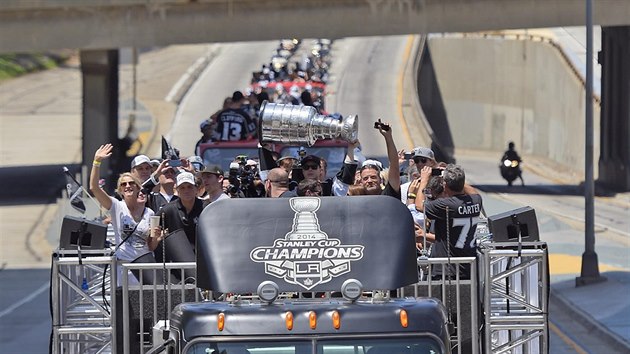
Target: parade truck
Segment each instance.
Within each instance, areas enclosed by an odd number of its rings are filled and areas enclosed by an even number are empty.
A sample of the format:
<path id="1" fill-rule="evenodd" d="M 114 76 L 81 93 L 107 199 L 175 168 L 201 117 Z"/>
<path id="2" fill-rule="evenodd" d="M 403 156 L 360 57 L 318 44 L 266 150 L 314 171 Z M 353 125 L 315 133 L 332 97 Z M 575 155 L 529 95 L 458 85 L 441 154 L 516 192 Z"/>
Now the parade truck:
<path id="1" fill-rule="evenodd" d="M 516 211 L 489 220 L 490 230 L 510 236 L 498 242 L 488 240 L 478 245 L 478 257 L 428 258 L 417 251 L 413 220 L 405 205 L 388 196 L 355 196 L 351 197 L 317 197 L 228 199 L 215 202 L 206 207 L 198 219 L 195 263 L 121 263 L 110 257 L 87 257 L 82 260 L 84 270 L 77 271 L 77 259 L 68 254 L 54 261 L 52 294 L 54 329 L 52 337 L 52 353 L 82 353 L 281 354 L 346 354 L 548 353 L 546 245 L 533 239 L 537 229 L 532 210 Z M 89 275 L 92 269 L 100 275 L 99 262 L 133 273 L 140 284 L 132 284 L 126 276 L 117 281 L 115 272 L 102 272 L 103 278 Z M 456 272 L 452 277 L 444 270 L 459 263 L 472 267 L 470 279 L 464 279 Z M 180 282 L 172 274 L 194 271 L 194 277 Z M 441 277 L 430 277 L 435 267 L 442 268 Z M 111 312 L 101 305 L 104 298 L 111 307 Z"/>
<path id="2" fill-rule="evenodd" d="M 263 200 L 227 200 L 212 205 L 203 212 L 198 224 L 197 286 L 222 295 L 222 300 L 179 304 L 174 310 L 167 325 L 161 328 L 166 339 L 151 352 L 192 353 L 302 353 L 365 354 L 388 353 L 429 354 L 485 351 L 479 343 L 479 317 L 473 309 L 478 305 L 478 279 L 473 276 L 474 284 L 457 276 L 435 286 L 435 293 L 446 292 L 444 300 L 426 296 L 418 296 L 419 266 L 415 244 L 414 223 L 406 208 L 394 198 L 381 196 L 319 198 L 315 197 Z M 529 311 L 538 305 L 514 292 L 507 296 L 507 314 L 505 304 L 492 294 L 500 286 L 490 283 L 487 305 L 498 312 L 485 313 L 489 326 L 498 329 L 491 339 L 497 348 L 502 336 L 516 331 L 520 340 L 503 343 L 504 352 L 514 352 L 525 341 L 538 337 L 537 345 L 528 345 L 524 352 L 543 352 L 546 327 L 542 312 L 538 317 Z M 499 252 L 490 263 L 501 264 L 491 277 L 507 278 L 509 273 L 523 272 L 518 285 L 539 286 L 538 275 L 544 275 L 544 246 L 525 243 L 521 240 L 519 254 L 511 254 L 508 247 L 489 248 Z M 521 258 L 513 267 L 504 265 L 510 256 Z M 464 318 L 473 319 L 473 326 L 464 333 Z M 544 297 L 544 289 L 533 288 L 525 290 Z M 469 290 L 470 302 L 463 301 L 465 289 Z M 515 316 L 510 315 L 509 300 L 519 304 L 511 308 Z M 526 268 L 536 264 L 534 273 Z M 430 272 L 428 261 L 424 270 Z M 499 218 L 496 225 L 507 219 Z M 461 312 L 448 315 L 453 310 Z"/>

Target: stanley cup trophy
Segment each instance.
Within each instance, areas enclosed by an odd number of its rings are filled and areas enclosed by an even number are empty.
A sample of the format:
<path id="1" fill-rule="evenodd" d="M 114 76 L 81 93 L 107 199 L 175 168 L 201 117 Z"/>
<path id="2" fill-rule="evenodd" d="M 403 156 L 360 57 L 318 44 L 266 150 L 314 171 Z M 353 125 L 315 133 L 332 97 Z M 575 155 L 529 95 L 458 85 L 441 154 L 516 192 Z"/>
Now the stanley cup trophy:
<path id="1" fill-rule="evenodd" d="M 320 203 L 320 198 L 299 197 L 301 198 L 290 198 L 290 207 L 296 212 L 294 218 L 292 230 L 284 236 L 288 240 L 318 240 L 327 239 L 327 234 L 320 230 L 320 228 L 317 217 L 315 212 L 319 209 Z"/>
<path id="2" fill-rule="evenodd" d="M 341 139 L 352 143 L 358 141 L 358 121 L 357 116 L 348 116 L 341 121 L 334 118 L 318 114 L 314 107 L 271 103 L 264 101 L 261 107 L 260 114 L 260 142 L 272 142 L 290 144 L 306 144 L 311 147 L 317 140 L 328 139 Z"/>

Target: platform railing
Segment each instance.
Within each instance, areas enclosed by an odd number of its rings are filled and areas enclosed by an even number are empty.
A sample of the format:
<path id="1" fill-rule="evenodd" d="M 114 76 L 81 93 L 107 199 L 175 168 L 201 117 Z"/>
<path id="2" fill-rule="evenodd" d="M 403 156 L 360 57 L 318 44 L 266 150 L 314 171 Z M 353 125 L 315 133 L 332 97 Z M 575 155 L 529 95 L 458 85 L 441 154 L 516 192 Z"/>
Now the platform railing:
<path id="1" fill-rule="evenodd" d="M 115 307 L 115 294 L 111 294 L 110 284 L 116 281 L 116 275 L 105 270 L 115 268 L 115 261 L 114 257 L 104 255 L 106 250 L 94 251 L 82 251 L 84 257 L 79 258 L 76 251 L 69 251 L 57 250 L 53 255 L 51 273 L 51 297 L 53 334 L 51 343 L 52 353 L 80 354 L 89 353 L 105 353 L 111 351 L 111 343 L 117 338 L 114 329 L 116 324 Z"/>
<path id="2" fill-rule="evenodd" d="M 535 245 L 521 244 L 521 248 L 504 243 L 480 246 L 478 257 L 418 258 L 420 279 L 418 283 L 396 290 L 396 297 L 430 297 L 439 299 L 445 306 L 449 314 L 448 321 L 451 328 L 451 346 L 454 353 L 547 353 L 547 317 L 548 273 L 546 247 L 543 242 Z M 196 302 L 213 299 L 213 293 L 197 288 L 195 277 L 187 277 L 196 267 L 195 263 L 117 263 L 113 257 L 96 256 L 83 258 L 81 266 L 77 257 L 56 257 L 53 263 L 52 289 L 54 337 L 53 353 L 94 353 L 98 352 L 143 353 L 162 339 L 155 335 L 155 324 L 164 326 L 175 306 L 183 302 Z M 120 280 L 121 287 L 110 287 L 116 283 L 116 271 L 105 274 L 105 298 L 111 305 L 111 316 L 103 304 L 102 288 L 104 264 L 114 269 L 121 266 L 121 274 L 135 273 L 135 277 L 123 276 Z M 449 276 L 449 269 L 467 266 L 471 268 L 470 279 L 463 279 L 458 271 Z M 87 290 L 83 290 L 82 277 L 86 278 Z M 430 277 L 437 268 L 442 275 Z M 128 279 L 137 279 L 138 283 L 131 283 Z M 254 300 L 256 295 L 246 294 Z M 316 293 L 307 293 L 312 298 Z"/>
<path id="3" fill-rule="evenodd" d="M 211 298 L 213 293 L 203 291 L 197 288 L 196 279 L 192 277 L 186 278 L 187 272 L 196 270 L 196 264 L 192 262 L 182 262 L 180 263 L 121 263 L 122 274 L 134 273 L 139 284 L 131 284 L 128 276 L 123 276 L 120 303 L 122 311 L 118 313 L 122 316 L 122 333 L 130 334 L 122 336 L 122 342 L 116 343 L 117 349 L 124 354 L 133 353 L 143 353 L 161 340 L 152 334 L 156 325 L 161 322 L 163 327 L 165 321 L 170 320 L 171 312 L 178 303 L 189 302 L 197 302 Z"/>
<path id="4" fill-rule="evenodd" d="M 403 297 L 411 296 L 416 297 L 430 297 L 439 299 L 447 309 L 449 317 L 449 324 L 453 330 L 451 334 L 451 348 L 454 354 L 471 353 L 476 354 L 480 353 L 478 324 L 479 322 L 477 273 L 474 271 L 478 260 L 474 257 L 429 258 L 419 257 L 418 262 L 420 278 L 419 283 L 399 289 L 396 296 Z M 449 269 L 457 269 L 462 266 L 471 267 L 470 279 L 464 279 L 458 271 L 449 271 Z M 439 276 L 431 276 L 437 269 Z"/>
<path id="5" fill-rule="evenodd" d="M 483 303 L 484 341 L 485 352 L 494 354 L 507 353 L 517 354 L 524 353 L 532 354 L 548 353 L 548 297 L 549 287 L 547 246 L 544 242 L 533 242 L 505 243 L 484 243 L 477 249 L 480 255 L 479 272 L 482 283 L 481 293 Z"/>

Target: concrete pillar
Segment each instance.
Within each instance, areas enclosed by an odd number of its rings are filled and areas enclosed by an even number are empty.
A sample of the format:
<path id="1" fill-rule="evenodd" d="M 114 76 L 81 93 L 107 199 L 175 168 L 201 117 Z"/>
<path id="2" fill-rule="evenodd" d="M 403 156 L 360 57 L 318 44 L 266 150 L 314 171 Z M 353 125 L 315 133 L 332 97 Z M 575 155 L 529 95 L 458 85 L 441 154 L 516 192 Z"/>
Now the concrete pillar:
<path id="1" fill-rule="evenodd" d="M 82 147 L 82 163 L 84 167 L 84 181 L 88 178 L 94 153 L 99 146 L 109 142 L 114 144 L 114 152 L 111 158 L 105 161 L 101 167 L 102 175 L 107 181 L 107 190 L 111 192 L 115 187 L 115 179 L 122 166 L 117 163 L 121 159 L 120 152 L 116 148 L 118 140 L 118 91 L 119 55 L 117 50 L 82 50 L 80 54 L 82 77 L 82 134 L 83 138 Z"/>
<path id="2" fill-rule="evenodd" d="M 598 183 L 618 191 L 630 191 L 630 26 L 602 27 L 602 50 L 599 56 L 599 61 L 602 66 L 601 91 L 602 95 L 601 112 L 601 144 L 599 164 L 599 176 Z"/>

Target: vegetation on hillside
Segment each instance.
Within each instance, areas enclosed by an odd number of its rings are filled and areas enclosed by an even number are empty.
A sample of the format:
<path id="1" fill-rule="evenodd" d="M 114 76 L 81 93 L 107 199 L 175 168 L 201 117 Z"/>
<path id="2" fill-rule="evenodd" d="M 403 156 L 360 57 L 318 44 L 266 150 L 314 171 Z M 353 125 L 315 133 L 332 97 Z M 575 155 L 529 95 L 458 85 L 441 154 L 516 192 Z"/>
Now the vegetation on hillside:
<path id="1" fill-rule="evenodd" d="M 69 58 L 69 53 L 31 53 L 29 54 L 4 54 L 0 55 L 0 81 L 22 75 L 27 73 L 54 68 Z"/>

